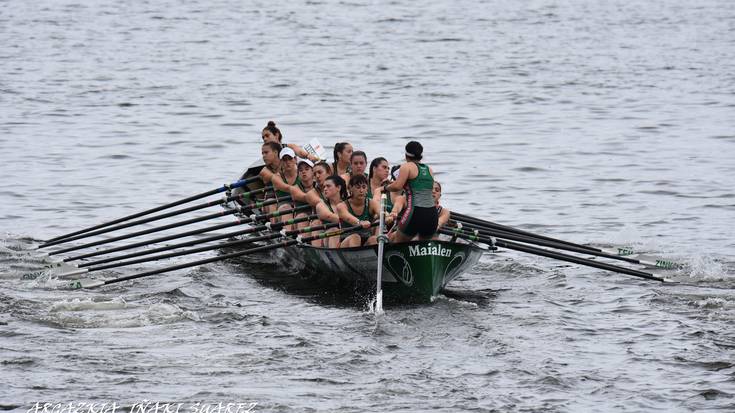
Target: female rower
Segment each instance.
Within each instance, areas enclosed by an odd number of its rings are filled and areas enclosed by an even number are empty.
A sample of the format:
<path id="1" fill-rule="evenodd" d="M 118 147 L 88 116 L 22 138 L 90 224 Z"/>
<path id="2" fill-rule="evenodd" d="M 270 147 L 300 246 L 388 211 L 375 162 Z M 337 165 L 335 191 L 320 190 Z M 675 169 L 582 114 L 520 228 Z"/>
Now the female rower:
<path id="1" fill-rule="evenodd" d="M 296 144 L 284 144 L 282 141 L 282 134 L 279 128 L 277 128 L 275 122 L 269 121 L 266 126 L 262 131 L 262 138 L 264 142 L 276 142 L 282 145 L 282 146 L 291 148 L 295 153 L 299 157 L 312 160 L 319 160 L 315 155 L 311 154 L 300 146 Z"/>
<path id="2" fill-rule="evenodd" d="M 353 151 L 350 157 L 350 165 L 349 172 L 345 174 L 341 175 L 346 182 L 348 182 L 352 176 L 361 175 L 365 175 L 367 178 L 368 174 L 365 172 L 367 165 L 367 158 L 365 152 L 361 151 Z"/>
<path id="3" fill-rule="evenodd" d="M 343 179 L 337 175 L 331 175 L 325 179 L 323 186 L 323 199 L 316 207 L 316 212 L 318 217 L 321 222 L 326 222 L 337 223 L 340 221 L 339 216 L 336 212 L 338 206 L 343 200 L 347 198 L 347 188 Z M 325 239 L 323 245 L 332 248 L 337 248 L 339 245 L 339 237 L 333 236 Z M 329 230 L 326 232 L 332 232 L 337 230 Z"/>
<path id="4" fill-rule="evenodd" d="M 364 175 L 354 175 L 350 178 L 349 189 L 351 196 L 336 207 L 341 222 L 351 227 L 357 225 L 361 225 L 363 229 L 343 236 L 340 248 L 357 247 L 364 245 L 371 245 L 376 243 L 376 238 L 371 227 L 372 221 L 379 213 L 379 205 L 376 200 L 367 199 L 368 181 Z"/>
<path id="5" fill-rule="evenodd" d="M 313 163 L 308 159 L 303 159 L 299 158 L 297 161 L 297 166 L 298 180 L 297 184 L 290 187 L 291 198 L 292 198 L 294 208 L 310 205 L 307 198 L 307 193 L 315 189 L 316 185 L 315 185 L 313 169 Z M 301 210 L 295 213 L 294 218 L 301 218 L 313 214 L 313 208 L 309 209 Z M 301 229 L 310 225 L 310 221 L 304 221 L 296 224 L 296 229 Z M 290 226 L 287 230 L 293 229 Z"/>
<path id="6" fill-rule="evenodd" d="M 334 161 L 332 165 L 333 174 L 342 176 L 351 172 L 350 161 L 353 149 L 351 145 L 347 142 L 340 142 L 334 145 L 333 153 Z"/>
<path id="7" fill-rule="evenodd" d="M 421 163 L 423 148 L 419 142 L 411 141 L 405 146 L 405 158 L 407 162 L 400 167 L 395 181 L 384 188 L 388 191 L 393 192 L 404 190 L 406 195 L 406 207 L 400 218 L 397 231 L 392 234 L 391 241 L 396 242 L 408 242 L 417 235 L 420 240 L 426 240 L 432 238 L 437 229 L 438 217 L 432 194 L 434 180 L 432 170 L 428 165 Z"/>
<path id="8" fill-rule="evenodd" d="M 280 144 L 276 142 L 266 142 L 262 145 L 261 152 L 263 161 L 266 165 L 260 171 L 259 175 L 265 186 L 271 184 L 272 179 L 280 171 L 280 161 L 279 154 L 282 148 Z M 263 207 L 263 213 L 269 213 L 275 211 L 276 206 L 271 204 Z M 265 199 L 273 199 L 272 195 L 266 193 Z"/>
<path id="9" fill-rule="evenodd" d="M 320 161 L 313 166 L 313 174 L 315 182 L 313 189 L 307 192 L 306 197 L 306 202 L 307 202 L 314 207 L 325 198 L 324 197 L 322 190 L 325 181 L 332 173 L 331 167 L 329 165 L 326 161 Z"/>
<path id="10" fill-rule="evenodd" d="M 450 209 L 440 206 L 440 201 L 442 194 L 442 189 L 441 185 L 438 181 L 434 181 L 432 191 L 432 195 L 437 212 L 438 216 L 438 222 L 437 229 L 441 228 L 449 221 L 450 217 Z"/>
<path id="11" fill-rule="evenodd" d="M 369 175 L 368 198 L 376 199 L 379 204 L 381 195 L 383 192 L 383 184 L 390 178 L 390 169 L 388 161 L 384 157 L 379 157 L 372 160 L 369 169 Z M 388 192 L 385 207 L 390 219 L 394 220 L 405 204 L 405 197 L 396 193 Z"/>
<path id="12" fill-rule="evenodd" d="M 291 187 L 299 184 L 300 180 L 297 172 L 296 157 L 294 151 L 288 147 L 284 147 L 280 152 L 280 172 L 272 175 L 271 182 L 273 185 L 277 202 L 277 209 L 280 211 L 292 209 L 291 194 Z"/>

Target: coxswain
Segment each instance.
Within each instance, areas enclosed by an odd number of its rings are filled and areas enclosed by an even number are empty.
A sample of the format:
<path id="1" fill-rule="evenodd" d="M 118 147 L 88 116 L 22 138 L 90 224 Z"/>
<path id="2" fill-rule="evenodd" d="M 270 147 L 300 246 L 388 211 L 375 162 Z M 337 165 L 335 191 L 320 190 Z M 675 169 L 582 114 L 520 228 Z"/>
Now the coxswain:
<path id="1" fill-rule="evenodd" d="M 282 146 L 291 148 L 295 153 L 299 157 L 315 161 L 319 158 L 317 156 L 308 152 L 300 146 L 292 143 L 288 144 L 282 142 L 283 136 L 280 130 L 276 125 L 274 121 L 269 121 L 266 126 L 262 131 L 262 138 L 264 142 L 268 142 L 272 141 L 281 144 Z"/>
<path id="2" fill-rule="evenodd" d="M 432 238 L 437 229 L 438 217 L 432 194 L 434 180 L 432 170 L 428 165 L 421 163 L 423 148 L 419 142 L 411 141 L 405 146 L 405 157 L 406 161 L 397 171 L 395 181 L 385 186 L 385 190 L 392 192 L 404 191 L 406 198 L 406 207 L 399 219 L 398 230 L 391 234 L 391 242 L 407 242 L 417 236 L 421 240 L 427 240 Z"/>
<path id="3" fill-rule="evenodd" d="M 376 238 L 371 227 L 372 222 L 379 213 L 379 205 L 377 201 L 373 199 L 368 199 L 367 195 L 368 187 L 368 182 L 366 176 L 361 174 L 359 175 L 353 175 L 350 179 L 349 187 L 350 197 L 337 206 L 337 213 L 339 216 L 342 227 L 351 227 L 361 225 L 362 229 L 356 232 L 350 233 L 342 236 L 340 248 L 358 247 L 364 245 L 371 245 L 376 243 Z"/>
<path id="4" fill-rule="evenodd" d="M 336 223 L 340 222 L 339 216 L 336 212 L 338 206 L 343 200 L 347 198 L 347 188 L 343 179 L 338 175 L 331 175 L 325 179 L 322 190 L 323 192 L 323 199 L 316 207 L 316 213 L 320 221 L 324 223 L 327 222 Z M 340 242 L 339 237 L 335 236 L 324 239 L 323 245 L 332 248 L 337 248 Z M 329 232 L 337 231 L 336 229 L 326 231 Z"/>
<path id="5" fill-rule="evenodd" d="M 350 165 L 350 161 L 353 150 L 352 145 L 347 142 L 340 142 L 334 145 L 333 153 L 334 161 L 332 165 L 332 170 L 333 174 L 342 176 L 350 174 L 351 169 Z"/>

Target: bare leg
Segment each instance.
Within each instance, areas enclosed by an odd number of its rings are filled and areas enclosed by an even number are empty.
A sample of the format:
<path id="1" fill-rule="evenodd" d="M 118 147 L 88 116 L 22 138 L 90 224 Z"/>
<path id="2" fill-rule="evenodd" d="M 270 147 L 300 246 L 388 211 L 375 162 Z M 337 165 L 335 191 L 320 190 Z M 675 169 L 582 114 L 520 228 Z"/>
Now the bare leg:
<path id="1" fill-rule="evenodd" d="M 360 245 L 360 235 L 358 234 L 351 234 L 342 241 L 339 248 L 359 247 Z"/>
<path id="2" fill-rule="evenodd" d="M 396 243 L 402 243 L 410 241 L 414 238 L 403 234 L 400 230 L 396 230 L 398 231 L 393 232 L 390 237 L 390 241 Z"/>
<path id="3" fill-rule="evenodd" d="M 293 215 L 293 213 L 286 213 L 288 214 L 281 215 L 278 219 L 282 222 L 284 222 L 290 219 Z M 293 208 L 292 205 L 288 204 L 284 204 L 278 207 L 279 212 L 286 210 L 289 210 Z M 283 228 L 288 231 L 292 229 L 292 225 L 285 225 Z"/>

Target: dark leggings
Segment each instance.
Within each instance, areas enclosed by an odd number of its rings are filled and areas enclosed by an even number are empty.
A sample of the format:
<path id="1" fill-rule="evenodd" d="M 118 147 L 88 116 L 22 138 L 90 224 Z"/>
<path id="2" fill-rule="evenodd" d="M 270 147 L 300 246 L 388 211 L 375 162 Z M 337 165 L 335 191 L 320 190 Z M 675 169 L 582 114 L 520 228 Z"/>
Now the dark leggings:
<path id="1" fill-rule="evenodd" d="M 399 229 L 404 235 L 412 237 L 418 234 L 422 238 L 428 238 L 434 235 L 437 229 L 438 223 L 438 215 L 435 207 L 414 207 L 412 210 L 406 209 L 402 215 L 399 224 Z"/>

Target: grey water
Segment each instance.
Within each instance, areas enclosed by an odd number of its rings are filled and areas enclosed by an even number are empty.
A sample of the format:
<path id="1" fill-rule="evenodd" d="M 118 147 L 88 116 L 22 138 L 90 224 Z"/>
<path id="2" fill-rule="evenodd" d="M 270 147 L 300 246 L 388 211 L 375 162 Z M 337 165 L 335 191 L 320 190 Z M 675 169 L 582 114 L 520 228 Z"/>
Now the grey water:
<path id="1" fill-rule="evenodd" d="M 360 1 L 262 2 L 258 1 L 0 1 L 0 408 L 27 412 L 35 402 L 115 402 L 127 406 L 144 401 L 255 403 L 254 411 L 447 411 L 548 412 L 735 411 L 735 256 L 732 226 L 735 216 L 735 4 L 730 1 Z M 431 305 L 389 306 L 377 322 L 366 302 L 335 297 L 310 287 L 271 280 L 261 274 L 264 264 L 226 261 L 89 290 L 68 290 L 64 281 L 51 277 L 27 280 L 20 277 L 48 263 L 30 249 L 46 239 L 230 183 L 259 155 L 261 130 L 268 120 L 276 121 L 288 142 L 305 143 L 315 138 L 327 146 L 344 139 L 371 156 L 400 160 L 407 140 L 418 139 L 444 188 L 442 203 L 453 210 L 575 242 L 630 247 L 687 265 L 683 270 L 655 273 L 683 283 L 668 285 L 510 251 L 488 254 Z M 109 278 L 167 266 L 169 261 L 106 271 L 99 276 Z"/>

